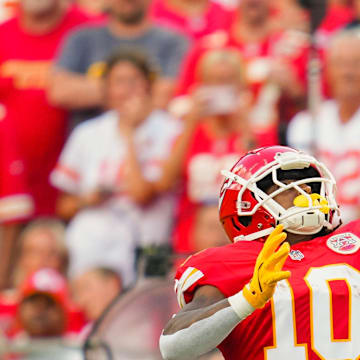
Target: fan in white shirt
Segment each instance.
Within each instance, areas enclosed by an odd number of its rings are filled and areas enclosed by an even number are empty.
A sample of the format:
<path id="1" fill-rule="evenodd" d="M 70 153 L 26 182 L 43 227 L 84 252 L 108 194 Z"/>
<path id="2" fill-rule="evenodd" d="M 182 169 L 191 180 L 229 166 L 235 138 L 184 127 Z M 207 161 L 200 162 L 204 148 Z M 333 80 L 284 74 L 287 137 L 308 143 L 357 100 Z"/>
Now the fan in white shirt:
<path id="1" fill-rule="evenodd" d="M 174 141 L 181 131 L 181 124 L 165 112 L 151 109 L 151 85 L 153 74 L 149 65 L 139 54 L 126 52 L 116 54 L 109 60 L 106 75 L 106 96 L 110 111 L 75 128 L 64 148 L 57 166 L 51 176 L 51 182 L 63 192 L 58 203 L 58 212 L 65 219 L 72 218 L 67 233 L 67 239 L 71 254 L 70 272 L 74 275 L 90 265 L 95 265 L 107 258 L 110 266 L 118 268 L 127 285 L 133 278 L 134 247 L 166 243 L 169 237 L 175 198 L 173 193 L 157 195 L 152 187 L 152 182 L 160 176 L 163 161 L 167 158 Z"/>

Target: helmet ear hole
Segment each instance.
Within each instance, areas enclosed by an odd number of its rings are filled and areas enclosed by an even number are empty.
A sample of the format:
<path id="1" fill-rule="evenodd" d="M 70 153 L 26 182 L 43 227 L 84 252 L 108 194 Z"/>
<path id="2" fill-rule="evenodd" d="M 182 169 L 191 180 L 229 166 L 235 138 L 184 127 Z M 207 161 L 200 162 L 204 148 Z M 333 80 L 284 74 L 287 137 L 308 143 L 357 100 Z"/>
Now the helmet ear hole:
<path id="1" fill-rule="evenodd" d="M 252 216 L 238 216 L 238 220 L 242 225 L 246 227 L 250 225 L 252 220 Z"/>
<path id="2" fill-rule="evenodd" d="M 239 231 L 241 231 L 240 227 L 237 225 L 233 217 L 231 217 L 231 221 L 233 226 Z"/>

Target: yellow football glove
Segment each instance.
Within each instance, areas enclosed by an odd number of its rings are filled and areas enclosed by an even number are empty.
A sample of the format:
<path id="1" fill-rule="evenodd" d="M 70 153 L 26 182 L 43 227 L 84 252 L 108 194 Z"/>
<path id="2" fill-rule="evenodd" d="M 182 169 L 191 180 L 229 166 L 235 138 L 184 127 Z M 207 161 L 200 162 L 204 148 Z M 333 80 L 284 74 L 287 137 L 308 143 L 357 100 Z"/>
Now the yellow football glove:
<path id="1" fill-rule="evenodd" d="M 285 242 L 278 248 L 281 243 L 285 240 L 287 235 L 283 230 L 283 225 L 278 225 L 271 233 L 266 240 L 262 249 L 257 258 L 252 279 L 243 289 L 243 295 L 248 302 L 255 308 L 262 308 L 271 297 L 272 297 L 275 290 L 276 283 L 281 280 L 289 278 L 291 274 L 290 271 L 282 271 L 282 268 L 289 254 L 290 248 L 289 243 Z"/>

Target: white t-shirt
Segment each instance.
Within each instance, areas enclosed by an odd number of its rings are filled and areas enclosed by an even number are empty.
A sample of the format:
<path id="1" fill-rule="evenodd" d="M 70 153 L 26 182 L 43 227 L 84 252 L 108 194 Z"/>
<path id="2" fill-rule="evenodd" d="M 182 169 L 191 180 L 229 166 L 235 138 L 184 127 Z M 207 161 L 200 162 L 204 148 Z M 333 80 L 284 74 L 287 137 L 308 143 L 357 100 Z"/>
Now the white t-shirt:
<path id="1" fill-rule="evenodd" d="M 151 244 L 160 244 L 168 242 L 174 213 L 175 197 L 173 193 L 167 193 L 154 199 L 145 206 L 138 205 L 123 191 L 122 176 L 127 148 L 126 142 L 118 128 L 118 113 L 111 111 L 77 126 L 70 136 L 62 152 L 57 166 L 51 175 L 51 183 L 62 191 L 74 194 L 84 194 L 94 190 L 99 186 L 116 191 L 116 195 L 102 205 L 91 209 L 85 209 L 79 212 L 70 223 L 67 233 L 67 238 L 74 267 L 70 266 L 70 272 L 78 273 L 89 261 L 97 264 L 108 255 L 109 262 L 113 263 L 112 257 L 116 251 L 122 251 L 118 243 L 113 245 L 114 251 L 107 251 L 111 248 L 110 241 L 123 242 L 123 251 L 131 253 L 136 245 L 145 246 Z M 145 177 L 149 180 L 154 180 L 161 175 L 161 165 L 168 156 L 175 140 L 181 132 L 181 123 L 163 111 L 157 110 L 152 112 L 149 116 L 136 130 L 134 139 L 139 161 Z"/>
<path id="2" fill-rule="evenodd" d="M 339 116 L 337 103 L 333 100 L 328 100 L 322 104 L 314 123 L 311 116 L 308 112 L 301 112 L 293 118 L 289 125 L 287 136 L 288 144 L 292 147 L 311 153 L 315 150 L 317 158 L 327 166 L 334 176 L 337 182 L 337 200 L 340 206 L 341 216 L 344 222 L 359 218 L 360 199 L 360 109 L 356 112 L 350 120 L 346 123 L 341 122 Z"/>

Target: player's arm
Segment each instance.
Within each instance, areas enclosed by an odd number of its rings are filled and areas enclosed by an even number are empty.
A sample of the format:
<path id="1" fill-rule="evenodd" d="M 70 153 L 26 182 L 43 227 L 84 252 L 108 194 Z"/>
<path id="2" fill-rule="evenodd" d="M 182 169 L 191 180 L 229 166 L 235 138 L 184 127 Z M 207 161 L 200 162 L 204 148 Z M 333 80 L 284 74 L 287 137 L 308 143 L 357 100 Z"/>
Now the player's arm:
<path id="1" fill-rule="evenodd" d="M 209 286 L 200 287 L 196 292 L 192 302 L 187 305 L 169 321 L 160 338 L 160 348 L 163 358 L 169 360 L 195 358 L 212 350 L 224 340 L 238 324 L 258 308 L 262 308 L 273 295 L 277 281 L 290 277 L 290 271 L 281 271 L 289 252 L 289 244 L 284 242 L 286 235 L 283 231 L 283 227 L 279 225 L 269 236 L 257 259 L 252 280 L 239 293 L 227 298 L 216 288 Z"/>

